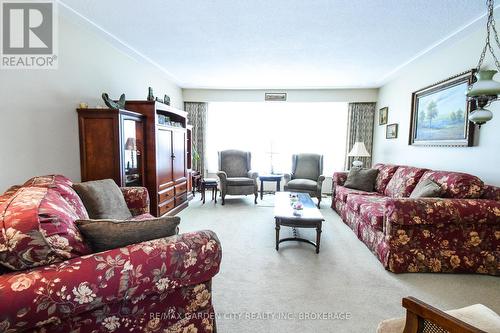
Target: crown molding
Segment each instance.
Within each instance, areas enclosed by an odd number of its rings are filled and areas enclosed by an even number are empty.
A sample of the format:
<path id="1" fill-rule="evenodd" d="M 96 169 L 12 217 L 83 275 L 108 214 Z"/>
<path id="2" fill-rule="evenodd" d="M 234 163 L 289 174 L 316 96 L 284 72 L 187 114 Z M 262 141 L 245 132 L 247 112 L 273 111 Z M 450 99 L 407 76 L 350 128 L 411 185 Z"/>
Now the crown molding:
<path id="1" fill-rule="evenodd" d="M 137 61 L 141 61 L 151 65 L 159 70 L 172 82 L 182 88 L 182 81 L 180 80 L 158 63 L 115 35 L 105 29 L 87 17 L 83 15 L 68 5 L 62 0 L 56 0 L 59 7 L 59 13 L 68 17 L 71 19 L 76 19 L 92 29 L 97 33 L 103 36 L 105 40 L 111 44 L 127 56 L 128 56 Z"/>
<path id="2" fill-rule="evenodd" d="M 463 26 L 453 32 L 447 36 L 429 46 L 418 53 L 392 70 L 387 73 L 377 82 L 377 86 L 381 87 L 387 83 L 392 79 L 398 75 L 403 69 L 409 65 L 422 57 L 427 54 L 447 46 L 448 45 L 459 38 L 463 34 L 474 30 L 478 28 L 482 22 L 480 21 L 488 15 L 485 13 Z M 500 4 L 494 7 L 494 11 L 500 8 Z"/>

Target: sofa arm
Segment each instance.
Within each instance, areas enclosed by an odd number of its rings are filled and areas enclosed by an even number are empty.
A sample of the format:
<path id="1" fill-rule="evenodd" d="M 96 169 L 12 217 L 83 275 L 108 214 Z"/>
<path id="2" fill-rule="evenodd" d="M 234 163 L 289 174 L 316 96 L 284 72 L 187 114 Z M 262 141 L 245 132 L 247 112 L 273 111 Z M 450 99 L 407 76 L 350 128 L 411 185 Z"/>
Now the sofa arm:
<path id="1" fill-rule="evenodd" d="M 411 225 L 429 225 L 444 226 L 451 223 L 460 224 L 495 224 L 500 225 L 500 202 L 491 200 L 477 199 L 452 199 L 430 198 L 423 198 L 421 199 L 388 199 L 385 204 L 386 220 L 386 224 Z"/>
<path id="2" fill-rule="evenodd" d="M 257 179 L 259 175 L 257 171 L 250 170 L 249 172 L 248 170 L 247 177 L 255 180 Z"/>
<path id="3" fill-rule="evenodd" d="M 500 201 L 500 187 L 498 187 L 490 185 L 485 185 L 482 197 L 482 199 L 486 199 L 491 200 Z"/>
<path id="4" fill-rule="evenodd" d="M 221 246 L 215 234 L 210 231 L 199 231 L 145 242 L 74 259 L 60 263 L 23 272 L 13 272 L 0 276 L 0 329 L 2 323 L 7 323 L 11 331 L 26 330 L 42 325 L 48 318 L 68 318 L 122 300 L 128 300 L 133 303 L 151 294 L 165 294 L 175 289 L 208 281 L 219 271 L 221 256 Z"/>
<path id="5" fill-rule="evenodd" d="M 147 189 L 144 187 L 121 187 L 121 190 L 125 199 L 125 201 L 132 215 L 135 216 L 145 214 L 150 212 L 149 205 L 150 204 L 149 199 L 149 195 Z"/>
<path id="6" fill-rule="evenodd" d="M 348 172 L 334 172 L 333 176 L 332 177 L 333 185 L 336 186 L 342 186 L 345 182 L 347 178 L 348 174 Z"/>

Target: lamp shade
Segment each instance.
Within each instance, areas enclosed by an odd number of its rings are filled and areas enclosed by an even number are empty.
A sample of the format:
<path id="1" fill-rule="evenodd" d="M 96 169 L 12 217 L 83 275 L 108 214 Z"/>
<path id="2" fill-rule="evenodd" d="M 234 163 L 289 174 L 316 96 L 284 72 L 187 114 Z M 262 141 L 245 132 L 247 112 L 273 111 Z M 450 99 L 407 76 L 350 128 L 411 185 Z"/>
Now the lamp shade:
<path id="1" fill-rule="evenodd" d="M 467 96 L 472 98 L 482 96 L 495 96 L 500 94 L 500 83 L 492 79 L 497 72 L 496 70 L 482 70 L 476 73 L 477 81 L 472 85 L 467 93 Z"/>
<path id="2" fill-rule="evenodd" d="M 128 137 L 125 144 L 125 150 L 136 150 L 136 139 L 132 137 Z"/>
<path id="3" fill-rule="evenodd" d="M 348 154 L 349 157 L 370 157 L 370 153 L 367 150 L 365 146 L 364 142 L 355 142 L 354 146 Z"/>

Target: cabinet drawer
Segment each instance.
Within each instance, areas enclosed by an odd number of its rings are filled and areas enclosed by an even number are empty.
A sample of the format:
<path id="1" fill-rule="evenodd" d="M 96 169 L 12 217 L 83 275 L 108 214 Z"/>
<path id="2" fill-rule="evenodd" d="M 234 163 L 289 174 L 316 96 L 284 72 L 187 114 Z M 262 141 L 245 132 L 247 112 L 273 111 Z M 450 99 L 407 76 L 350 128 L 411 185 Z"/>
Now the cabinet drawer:
<path id="1" fill-rule="evenodd" d="M 187 192 L 187 182 L 184 182 L 175 186 L 175 195 L 177 196 L 183 193 Z"/>
<path id="2" fill-rule="evenodd" d="M 159 192 L 158 195 L 158 203 L 160 204 L 164 202 L 168 201 L 174 198 L 174 188 L 172 187 L 167 189 L 166 189 Z"/>
<path id="3" fill-rule="evenodd" d="M 158 206 L 159 208 L 160 217 L 162 215 L 163 215 L 174 208 L 175 206 L 175 200 L 171 200 L 171 201 L 164 203 Z"/>
<path id="4" fill-rule="evenodd" d="M 178 206 L 186 201 L 187 201 L 187 193 L 184 193 L 180 195 L 175 197 L 175 206 Z"/>

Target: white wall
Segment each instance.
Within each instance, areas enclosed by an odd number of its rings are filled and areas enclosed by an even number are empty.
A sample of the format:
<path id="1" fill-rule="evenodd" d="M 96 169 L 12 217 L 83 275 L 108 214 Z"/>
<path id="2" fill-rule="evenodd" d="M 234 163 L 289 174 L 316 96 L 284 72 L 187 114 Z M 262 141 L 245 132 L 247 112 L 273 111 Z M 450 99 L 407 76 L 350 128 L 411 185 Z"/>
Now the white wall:
<path id="1" fill-rule="evenodd" d="M 125 93 L 128 99 L 146 99 L 148 86 L 152 86 L 157 96 L 170 95 L 173 106 L 183 107 L 182 92 L 165 74 L 155 67 L 141 60 L 134 59 L 115 47 L 93 28 L 76 18 L 63 16 L 59 22 L 59 68 L 55 70 L 0 70 L 0 193 L 10 185 L 20 183 L 35 175 L 55 173 L 63 174 L 78 182 L 80 178 L 79 145 L 76 107 L 79 102 L 86 102 L 91 106 L 98 104 L 104 105 L 100 97 L 102 92 L 108 92 L 112 98 L 117 98 L 121 93 Z"/>
<path id="2" fill-rule="evenodd" d="M 397 77 L 382 87 L 379 92 L 378 108 L 389 106 L 388 123 L 399 123 L 398 139 L 385 140 L 385 126 L 379 126 L 376 119 L 374 139 L 374 162 L 379 162 L 401 164 L 445 170 L 461 171 L 477 175 L 487 183 L 496 185 L 500 185 L 500 102 L 496 102 L 489 108 L 494 114 L 494 118 L 480 129 L 478 147 L 417 147 L 408 145 L 411 105 L 411 94 L 415 91 L 434 83 L 470 69 L 476 66 L 484 41 L 484 28 L 481 24 L 481 27 L 470 32 L 464 32 L 454 41 L 422 57 L 402 70 Z"/>
<path id="3" fill-rule="evenodd" d="M 287 93 L 287 102 L 373 102 L 377 101 L 378 89 L 316 89 L 306 90 L 302 89 L 284 90 L 257 90 L 253 89 L 245 90 L 236 90 L 194 89 L 183 89 L 183 97 L 185 101 L 202 102 L 260 102 L 264 101 L 265 92 L 280 92 Z"/>

